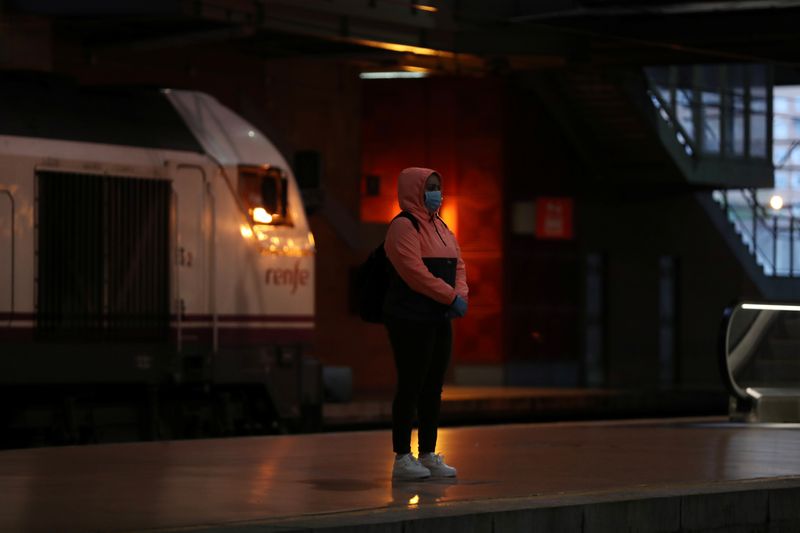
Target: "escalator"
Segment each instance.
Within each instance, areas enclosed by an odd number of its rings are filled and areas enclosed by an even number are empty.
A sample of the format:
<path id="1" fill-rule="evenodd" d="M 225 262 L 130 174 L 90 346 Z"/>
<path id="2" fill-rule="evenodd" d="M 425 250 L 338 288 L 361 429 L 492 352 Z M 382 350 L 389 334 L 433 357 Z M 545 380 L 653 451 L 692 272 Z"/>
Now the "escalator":
<path id="1" fill-rule="evenodd" d="M 719 347 L 720 372 L 730 394 L 730 418 L 735 421 L 766 423 L 800 423 L 800 306 L 769 303 L 746 302 L 726 308 L 720 332 Z"/>

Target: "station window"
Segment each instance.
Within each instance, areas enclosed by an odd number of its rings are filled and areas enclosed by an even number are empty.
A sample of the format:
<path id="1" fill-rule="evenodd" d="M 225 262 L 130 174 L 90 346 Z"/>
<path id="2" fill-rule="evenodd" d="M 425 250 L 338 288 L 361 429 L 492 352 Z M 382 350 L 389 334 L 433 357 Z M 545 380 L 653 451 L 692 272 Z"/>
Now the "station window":
<path id="1" fill-rule="evenodd" d="M 283 170 L 278 167 L 267 165 L 263 166 L 239 166 L 238 192 L 253 225 L 292 225 L 288 209 L 288 181 Z"/>
<path id="2" fill-rule="evenodd" d="M 773 108 L 775 113 L 787 113 L 790 111 L 789 106 L 789 101 L 788 97 L 780 96 L 775 96 L 773 99 Z"/>
<path id="3" fill-rule="evenodd" d="M 786 171 L 782 171 L 776 170 L 774 176 L 774 185 L 776 189 L 784 189 L 790 187 L 790 181 L 789 179 L 790 173 Z"/>

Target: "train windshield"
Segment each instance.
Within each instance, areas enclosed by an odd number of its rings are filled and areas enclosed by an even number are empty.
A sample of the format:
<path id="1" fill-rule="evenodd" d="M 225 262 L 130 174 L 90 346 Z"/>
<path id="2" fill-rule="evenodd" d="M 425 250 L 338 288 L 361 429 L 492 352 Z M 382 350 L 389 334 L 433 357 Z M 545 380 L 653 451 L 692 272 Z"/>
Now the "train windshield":
<path id="1" fill-rule="evenodd" d="M 238 183 L 239 195 L 254 225 L 292 225 L 288 209 L 288 180 L 284 171 L 278 167 L 266 165 L 262 166 L 240 166 Z"/>

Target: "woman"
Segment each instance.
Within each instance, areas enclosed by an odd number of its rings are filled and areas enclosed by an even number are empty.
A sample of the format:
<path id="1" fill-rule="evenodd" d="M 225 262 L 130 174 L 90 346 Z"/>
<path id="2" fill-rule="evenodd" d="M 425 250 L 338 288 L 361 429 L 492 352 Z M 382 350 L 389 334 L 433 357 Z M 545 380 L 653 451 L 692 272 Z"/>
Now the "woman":
<path id="1" fill-rule="evenodd" d="M 384 305 L 384 319 L 393 351 L 397 373 L 397 389 L 393 404 L 393 446 L 396 456 L 393 468 L 393 479 L 412 479 L 430 477 L 456 477 L 456 469 L 444 463 L 443 456 L 435 453 L 442 386 L 451 351 L 452 340 L 451 319 L 465 316 L 467 311 L 468 291 L 465 268 L 455 236 L 438 216 L 442 200 L 440 175 L 431 169 L 413 167 L 402 170 L 398 182 L 398 198 L 401 209 L 412 216 L 416 222 L 400 215 L 390 223 L 384 246 L 387 256 L 397 274 L 390 283 Z M 415 459 L 410 450 L 410 443 L 415 407 L 419 416 L 419 460 Z"/>

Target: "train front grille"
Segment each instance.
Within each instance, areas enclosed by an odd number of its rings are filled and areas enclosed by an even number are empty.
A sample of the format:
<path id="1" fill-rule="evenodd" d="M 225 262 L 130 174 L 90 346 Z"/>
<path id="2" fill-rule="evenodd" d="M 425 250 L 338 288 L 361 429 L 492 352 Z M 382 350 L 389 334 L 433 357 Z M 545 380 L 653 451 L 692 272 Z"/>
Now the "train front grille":
<path id="1" fill-rule="evenodd" d="M 170 210 L 171 188 L 168 181 L 161 180 L 51 172 L 38 172 L 37 177 L 36 305 L 36 336 L 42 340 L 167 341 L 169 332 L 170 308 L 169 286 L 170 282 Z"/>

